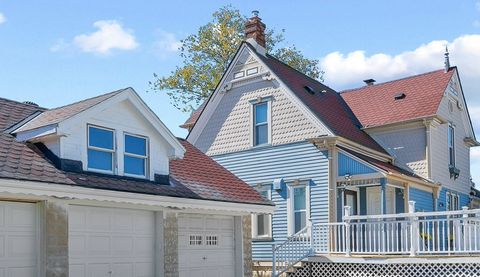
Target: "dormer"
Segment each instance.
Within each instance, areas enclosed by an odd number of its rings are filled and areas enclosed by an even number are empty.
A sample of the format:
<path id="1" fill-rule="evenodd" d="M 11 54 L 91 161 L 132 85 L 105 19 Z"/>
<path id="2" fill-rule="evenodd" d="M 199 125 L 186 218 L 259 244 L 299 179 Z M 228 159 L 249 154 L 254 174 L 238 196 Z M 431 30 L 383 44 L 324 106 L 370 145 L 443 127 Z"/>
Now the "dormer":
<path id="1" fill-rule="evenodd" d="M 18 140 L 38 144 L 48 150 L 67 170 L 76 170 L 145 179 L 153 181 L 160 177 L 169 175 L 169 163 L 171 159 L 183 158 L 185 150 L 179 141 L 167 128 L 132 88 L 126 88 L 65 106 L 45 111 L 34 115 L 15 126 L 12 132 Z"/>

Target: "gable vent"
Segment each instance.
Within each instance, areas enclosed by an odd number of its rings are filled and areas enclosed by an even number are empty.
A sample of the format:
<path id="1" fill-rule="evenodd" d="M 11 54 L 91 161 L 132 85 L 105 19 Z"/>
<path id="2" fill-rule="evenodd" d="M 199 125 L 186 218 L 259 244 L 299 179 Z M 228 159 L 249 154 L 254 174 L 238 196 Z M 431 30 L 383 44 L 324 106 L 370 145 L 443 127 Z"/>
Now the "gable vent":
<path id="1" fill-rule="evenodd" d="M 308 93 L 312 95 L 314 95 L 316 91 L 312 88 L 309 86 L 304 86 L 304 88 L 306 91 Z"/>
<path id="2" fill-rule="evenodd" d="M 394 99 L 397 100 L 403 99 L 407 96 L 406 95 L 405 93 L 397 93 L 394 95 Z"/>

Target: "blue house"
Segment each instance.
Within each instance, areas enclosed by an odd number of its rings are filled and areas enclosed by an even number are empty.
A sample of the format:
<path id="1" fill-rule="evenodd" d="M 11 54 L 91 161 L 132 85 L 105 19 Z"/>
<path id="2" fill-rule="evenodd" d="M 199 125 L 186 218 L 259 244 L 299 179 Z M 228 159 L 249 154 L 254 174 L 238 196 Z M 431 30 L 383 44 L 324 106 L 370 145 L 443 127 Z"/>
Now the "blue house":
<path id="1" fill-rule="evenodd" d="M 183 126 L 190 130 L 187 140 L 274 202 L 277 207 L 272 215 L 256 215 L 252 217 L 253 259 L 257 261 L 272 261 L 272 244 L 281 243 L 304 229 L 310 223 L 340 223 L 345 216 L 343 206 L 350 206 L 351 215 L 373 215 L 402 214 L 408 211 L 409 201 L 415 201 L 415 212 L 454 211 L 469 205 L 471 185 L 470 174 L 470 147 L 478 146 L 461 86 L 458 69 L 450 66 L 447 53 L 443 69 L 388 82 L 376 84 L 374 80 L 366 80 L 366 86 L 340 93 L 288 66 L 266 52 L 264 31 L 265 26 L 255 14 L 249 21 L 246 28 L 246 39 L 240 47 L 213 94 L 191 117 Z"/>

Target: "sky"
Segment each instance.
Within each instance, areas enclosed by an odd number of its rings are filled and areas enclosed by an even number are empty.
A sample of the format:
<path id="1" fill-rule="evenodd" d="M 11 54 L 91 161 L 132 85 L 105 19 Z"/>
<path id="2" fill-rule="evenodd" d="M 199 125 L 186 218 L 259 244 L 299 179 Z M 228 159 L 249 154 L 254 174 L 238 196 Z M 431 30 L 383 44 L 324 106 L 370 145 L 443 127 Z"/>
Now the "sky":
<path id="1" fill-rule="evenodd" d="M 380 1 L 367 0 L 361 1 L 180 1 L 62 1 L 56 0 L 22 1 L 0 0 L 0 97 L 23 101 L 32 101 L 48 109 L 125 87 L 133 87 L 175 135 L 184 137 L 187 133 L 178 127 L 189 115 L 174 108 L 165 92 L 151 92 L 148 82 L 154 80 L 153 72 L 163 77 L 182 63 L 178 50 L 181 40 L 209 21 L 213 12 L 222 6 L 230 4 L 246 15 L 257 9 L 267 28 L 284 29 L 287 42 L 294 44 L 309 58 L 319 59 L 320 68 L 325 71 L 325 83 L 338 91 L 361 86 L 364 79 L 372 78 L 381 82 L 442 68 L 444 47 L 448 45 L 452 65 L 458 66 L 468 106 L 477 135 L 480 140 L 480 0 Z M 472 174 L 475 182 L 480 183 L 480 147 L 472 150 Z"/>

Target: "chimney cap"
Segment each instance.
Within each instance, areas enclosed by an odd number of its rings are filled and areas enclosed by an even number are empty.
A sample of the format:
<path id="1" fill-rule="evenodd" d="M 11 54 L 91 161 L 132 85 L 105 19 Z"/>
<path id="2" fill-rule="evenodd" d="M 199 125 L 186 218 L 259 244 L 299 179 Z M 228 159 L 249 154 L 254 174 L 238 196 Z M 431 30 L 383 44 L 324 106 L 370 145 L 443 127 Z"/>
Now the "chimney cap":
<path id="1" fill-rule="evenodd" d="M 252 10 L 252 17 L 258 17 L 259 13 L 259 11 L 257 10 Z"/>
<path id="2" fill-rule="evenodd" d="M 373 85 L 376 81 L 376 80 L 371 78 L 369 79 L 363 80 L 364 83 L 368 85 Z"/>

